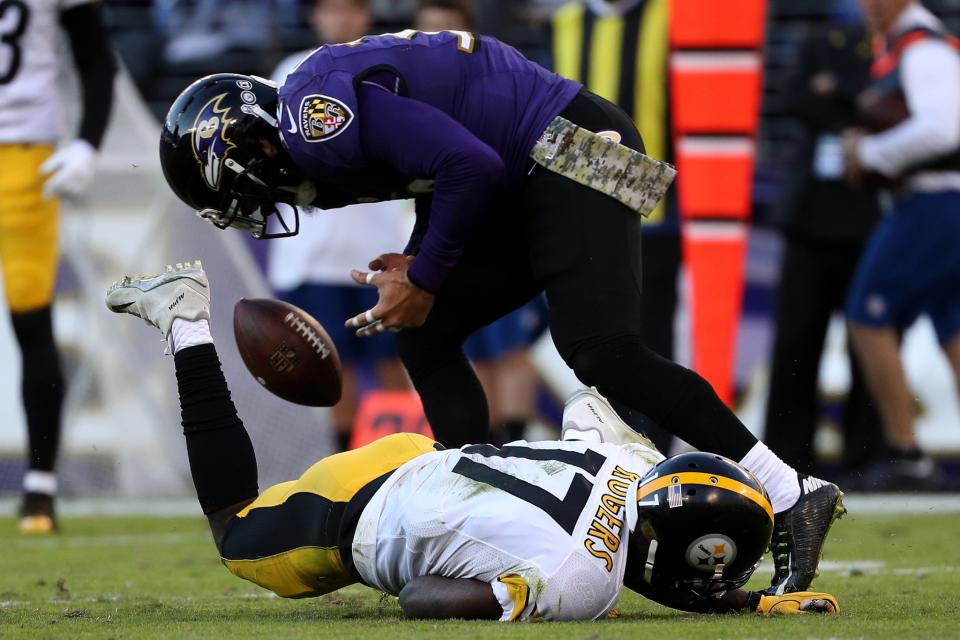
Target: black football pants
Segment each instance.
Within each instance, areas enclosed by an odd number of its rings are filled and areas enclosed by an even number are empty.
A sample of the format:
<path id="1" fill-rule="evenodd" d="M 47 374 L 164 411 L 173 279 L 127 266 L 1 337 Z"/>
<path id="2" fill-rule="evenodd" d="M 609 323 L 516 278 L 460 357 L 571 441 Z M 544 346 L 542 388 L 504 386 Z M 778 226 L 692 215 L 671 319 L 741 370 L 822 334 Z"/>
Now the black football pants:
<path id="1" fill-rule="evenodd" d="M 468 335 L 545 291 L 550 311 L 550 328 L 558 351 L 582 382 L 595 387 L 607 397 L 643 413 L 691 445 L 739 460 L 757 442 L 700 376 L 646 348 L 640 328 L 642 314 L 640 232 L 640 216 L 613 198 L 536 166 L 518 191 L 510 192 L 496 205 L 437 295 L 433 309 L 422 327 L 397 333 L 397 349 L 422 400 L 435 437 L 447 447 L 488 441 L 488 414 L 485 396 L 460 346 Z M 631 119 L 613 104 L 584 90 L 561 115 L 592 131 L 615 130 L 622 136 L 621 144 L 643 151 L 643 143 Z"/>
<path id="2" fill-rule="evenodd" d="M 862 249 L 862 243 L 833 243 L 787 237 L 781 273 L 776 310 L 776 326 L 766 419 L 765 441 L 776 454 L 800 471 L 814 472 L 813 439 L 820 407 L 817 384 L 820 361 L 831 313 L 843 309 L 848 288 Z M 877 458 L 883 453 L 884 441 L 880 419 L 871 399 L 855 357 L 851 352 L 851 387 L 843 408 L 844 466 L 854 468 Z"/>

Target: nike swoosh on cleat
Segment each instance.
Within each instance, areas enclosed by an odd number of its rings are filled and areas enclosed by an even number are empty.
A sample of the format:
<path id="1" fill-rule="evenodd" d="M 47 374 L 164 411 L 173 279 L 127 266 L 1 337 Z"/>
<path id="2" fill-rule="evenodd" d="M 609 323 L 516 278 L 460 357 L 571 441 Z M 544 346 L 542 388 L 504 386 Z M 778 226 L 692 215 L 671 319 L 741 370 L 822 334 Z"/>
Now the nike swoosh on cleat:
<path id="1" fill-rule="evenodd" d="M 123 311 L 125 310 L 134 304 L 134 302 L 129 302 L 127 303 L 114 306 L 110 308 L 114 311 Z"/>

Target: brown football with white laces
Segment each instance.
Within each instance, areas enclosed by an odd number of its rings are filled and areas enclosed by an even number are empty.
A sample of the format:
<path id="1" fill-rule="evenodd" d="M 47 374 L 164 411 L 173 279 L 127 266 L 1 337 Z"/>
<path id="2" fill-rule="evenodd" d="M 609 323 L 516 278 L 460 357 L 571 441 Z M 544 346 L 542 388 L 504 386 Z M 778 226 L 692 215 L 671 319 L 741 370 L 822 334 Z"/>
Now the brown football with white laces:
<path id="1" fill-rule="evenodd" d="M 257 381 L 270 392 L 292 403 L 309 406 L 332 406 L 340 400 L 342 387 L 341 364 L 335 345 L 321 324 L 307 312 L 289 303 L 273 299 L 240 299 L 234 307 L 234 333 L 239 352 L 245 365 Z"/>

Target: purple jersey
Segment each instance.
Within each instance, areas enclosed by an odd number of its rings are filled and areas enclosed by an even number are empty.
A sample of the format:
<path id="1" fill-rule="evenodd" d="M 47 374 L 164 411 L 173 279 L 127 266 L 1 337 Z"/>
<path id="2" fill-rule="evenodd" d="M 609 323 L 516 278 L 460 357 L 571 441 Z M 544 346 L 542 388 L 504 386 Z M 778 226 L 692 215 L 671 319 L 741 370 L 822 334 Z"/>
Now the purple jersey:
<path id="1" fill-rule="evenodd" d="M 296 163 L 309 171 L 314 168 L 328 172 L 369 167 L 360 147 L 357 129 L 364 124 L 357 121 L 357 85 L 368 78 L 398 94 L 429 104 L 452 117 L 498 153 L 506 166 L 508 183 L 517 184 L 529 166 L 528 153 L 547 125 L 568 105 L 581 86 L 531 62 L 513 48 L 494 39 L 465 32 L 426 33 L 411 31 L 362 38 L 356 44 L 326 45 L 311 53 L 286 79 L 280 90 L 283 139 Z"/>
<path id="2" fill-rule="evenodd" d="M 409 197 L 433 191 L 430 210 L 422 215 L 419 209 L 417 230 L 407 251 L 418 255 L 408 273 L 420 288 L 436 293 L 500 189 L 518 187 L 531 166 L 529 152 L 548 124 L 571 102 L 581 87 L 527 60 L 514 49 L 494 39 L 463 32 L 426 33 L 410 31 L 363 38 L 355 43 L 323 46 L 309 55 L 285 80 L 279 92 L 280 137 L 296 165 L 319 186 L 316 205 L 326 209 L 354 202 Z"/>

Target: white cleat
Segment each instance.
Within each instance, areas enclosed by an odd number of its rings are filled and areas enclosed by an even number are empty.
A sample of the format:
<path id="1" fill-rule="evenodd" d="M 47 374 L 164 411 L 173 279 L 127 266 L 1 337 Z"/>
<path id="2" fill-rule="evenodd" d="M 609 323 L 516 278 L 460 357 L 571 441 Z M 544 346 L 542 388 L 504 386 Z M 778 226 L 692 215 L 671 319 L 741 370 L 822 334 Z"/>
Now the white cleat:
<path id="1" fill-rule="evenodd" d="M 562 440 L 580 440 L 594 443 L 598 442 L 617 444 L 640 443 L 656 451 L 656 448 L 648 438 L 630 428 L 619 416 L 604 396 L 592 388 L 578 390 L 566 401 L 562 419 Z"/>
<path id="2" fill-rule="evenodd" d="M 168 341 L 174 319 L 179 318 L 190 321 L 209 318 L 210 291 L 208 281 L 199 260 L 168 266 L 163 274 L 125 276 L 110 286 L 106 296 L 106 306 L 115 313 L 127 313 L 138 317 L 160 330 Z"/>

